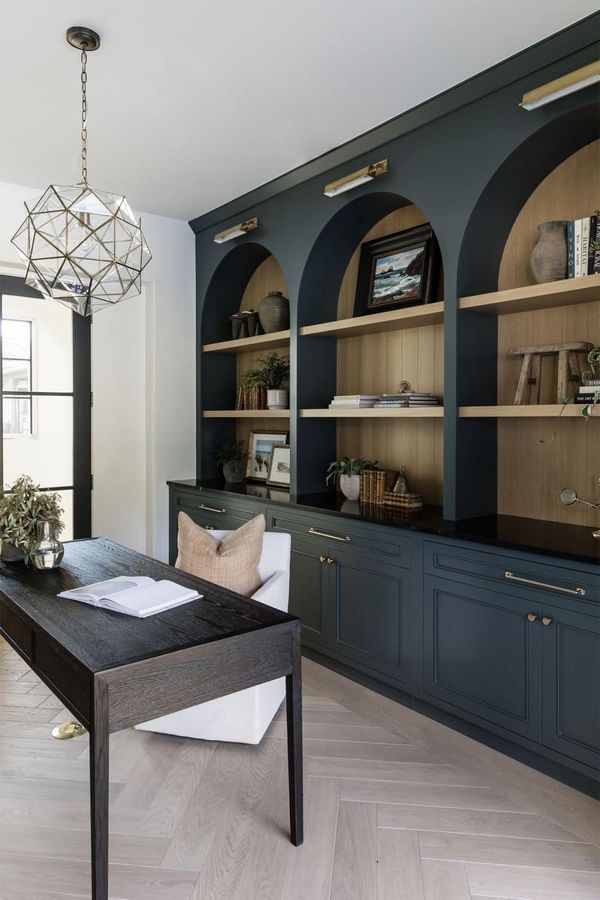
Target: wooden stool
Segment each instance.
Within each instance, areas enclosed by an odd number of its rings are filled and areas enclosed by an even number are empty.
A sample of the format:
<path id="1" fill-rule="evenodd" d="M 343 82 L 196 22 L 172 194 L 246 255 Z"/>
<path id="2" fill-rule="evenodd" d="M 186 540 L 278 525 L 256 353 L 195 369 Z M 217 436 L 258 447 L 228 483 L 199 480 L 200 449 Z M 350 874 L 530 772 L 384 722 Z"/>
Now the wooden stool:
<path id="1" fill-rule="evenodd" d="M 540 403 L 541 373 L 542 357 L 558 355 L 557 384 L 557 403 L 565 403 L 569 398 L 569 382 L 581 383 L 581 368 L 578 353 L 588 353 L 593 348 L 593 344 L 586 342 L 568 342 L 547 345 L 531 346 L 509 350 L 510 355 L 524 357 L 514 401 L 515 406 L 525 404 L 525 398 L 526 388 L 530 388 L 528 404 L 536 404 Z"/>

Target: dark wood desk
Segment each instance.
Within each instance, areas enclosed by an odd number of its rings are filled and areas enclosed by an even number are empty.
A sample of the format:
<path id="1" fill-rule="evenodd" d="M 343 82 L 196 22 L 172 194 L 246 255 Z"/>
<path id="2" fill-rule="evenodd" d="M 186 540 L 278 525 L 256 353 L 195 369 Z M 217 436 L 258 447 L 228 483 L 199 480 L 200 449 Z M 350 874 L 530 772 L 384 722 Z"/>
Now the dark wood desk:
<path id="1" fill-rule="evenodd" d="M 93 900 L 108 900 L 108 832 L 109 733 L 286 675 L 286 690 L 291 841 L 296 847 L 303 841 L 303 811 L 300 620 L 191 576 L 111 542 L 99 539 L 67 543 L 62 568 L 45 573 L 16 564 L 0 566 L 0 632 L 90 733 L 91 862 Z M 169 578 L 199 591 L 203 598 L 162 614 L 139 620 L 56 597 L 57 592 L 124 574 L 148 575 L 156 579 Z"/>

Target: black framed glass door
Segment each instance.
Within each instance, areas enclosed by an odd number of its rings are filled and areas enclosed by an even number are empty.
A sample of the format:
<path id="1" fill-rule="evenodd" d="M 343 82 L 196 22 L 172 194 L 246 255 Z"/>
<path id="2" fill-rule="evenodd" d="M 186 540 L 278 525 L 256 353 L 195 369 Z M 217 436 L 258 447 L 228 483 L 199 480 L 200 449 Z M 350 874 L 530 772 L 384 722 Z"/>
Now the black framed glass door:
<path id="1" fill-rule="evenodd" d="M 0 445 L 0 484 L 5 488 L 21 474 L 28 474 L 44 489 L 60 492 L 65 515 L 64 539 L 89 537 L 91 533 L 91 342 L 90 319 L 79 316 L 57 303 L 44 298 L 19 278 L 0 274 L 0 390 L 2 410 L 3 436 Z"/>

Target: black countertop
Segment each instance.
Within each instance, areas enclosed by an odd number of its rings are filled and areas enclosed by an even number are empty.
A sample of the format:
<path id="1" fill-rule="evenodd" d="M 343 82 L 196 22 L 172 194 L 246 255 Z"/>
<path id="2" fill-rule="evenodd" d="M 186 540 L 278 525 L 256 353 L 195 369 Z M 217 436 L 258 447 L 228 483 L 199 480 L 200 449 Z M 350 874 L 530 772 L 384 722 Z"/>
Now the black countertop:
<path id="1" fill-rule="evenodd" d="M 380 507 L 359 505 L 358 501 L 349 501 L 337 492 L 296 495 L 260 484 L 244 483 L 238 485 L 226 484 L 220 480 L 188 480 L 169 480 L 171 486 L 213 491 L 260 500 L 270 503 L 286 505 L 305 510 L 330 514 L 365 522 L 440 536 L 558 557 L 596 566 L 600 566 L 600 540 L 592 537 L 593 527 L 571 525 L 528 518 L 500 515 L 453 521 L 443 519 L 442 507 L 425 505 L 422 511 L 411 513 Z"/>

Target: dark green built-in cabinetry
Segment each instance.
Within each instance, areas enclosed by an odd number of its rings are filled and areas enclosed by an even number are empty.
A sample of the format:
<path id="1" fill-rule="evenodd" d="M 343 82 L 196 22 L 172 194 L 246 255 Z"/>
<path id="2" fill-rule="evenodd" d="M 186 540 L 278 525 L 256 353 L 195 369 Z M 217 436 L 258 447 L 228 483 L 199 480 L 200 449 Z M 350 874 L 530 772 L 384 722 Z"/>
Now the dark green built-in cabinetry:
<path id="1" fill-rule="evenodd" d="M 269 527 L 293 534 L 291 607 L 302 619 L 306 653 L 522 758 L 546 767 L 588 790 L 597 773 L 599 745 L 600 541 L 591 538 L 594 516 L 581 507 L 560 507 L 559 489 L 570 486 L 596 500 L 600 473 L 600 415 L 587 423 L 548 397 L 538 409 L 512 407 L 517 375 L 508 347 L 567 339 L 600 341 L 600 277 L 532 288 L 528 262 L 540 221 L 588 216 L 599 204 L 599 88 L 594 85 L 529 113 L 517 105 L 524 92 L 598 59 L 600 15 L 595 15 L 336 150 L 190 223 L 196 235 L 197 309 L 197 482 L 171 482 L 171 555 L 175 554 L 177 513 L 182 510 L 209 527 L 234 528 L 263 511 Z M 442 265 L 439 294 L 416 323 L 407 316 L 360 331 L 351 324 L 351 272 L 361 241 L 374 230 L 418 223 L 429 219 L 439 244 Z M 239 379 L 261 345 L 231 346 L 229 316 L 273 287 L 285 289 L 290 300 L 290 330 L 262 343 L 290 353 L 290 415 L 236 413 L 234 406 Z M 390 467 L 406 464 L 429 505 L 413 519 L 343 504 L 334 492 L 323 493 L 327 463 L 343 452 L 364 456 L 364 449 Z M 218 446 L 246 436 L 249 428 L 287 430 L 291 449 L 291 496 L 252 486 L 225 490 L 214 456 Z M 400 375 L 402 357 L 421 391 L 433 383 L 444 398 L 443 410 L 377 419 L 369 410 L 349 424 L 326 408 L 334 393 L 394 390 L 381 373 Z M 335 199 L 323 196 L 323 185 L 367 164 L 386 157 L 390 172 Z M 214 243 L 215 233 L 257 215 L 260 228 L 228 244 Z"/>
<path id="2" fill-rule="evenodd" d="M 199 524 L 212 529 L 233 529 L 263 512 L 269 529 L 284 531 L 292 535 L 290 611 L 301 617 L 305 651 L 429 714 L 437 715 L 481 738 L 487 733 L 497 739 L 496 745 L 593 793 L 600 754 L 600 582 L 596 545 L 587 528 L 560 526 L 549 531 L 530 522 L 527 539 L 514 534 L 514 520 L 492 517 L 462 524 L 445 522 L 434 509 L 412 522 L 385 524 L 366 520 L 364 511 L 341 512 L 319 494 L 290 501 L 272 500 L 269 489 L 255 485 L 227 491 L 209 482 L 170 482 L 171 562 L 176 558 L 177 515 L 183 510 Z M 506 578 L 507 573 L 536 585 Z"/>

